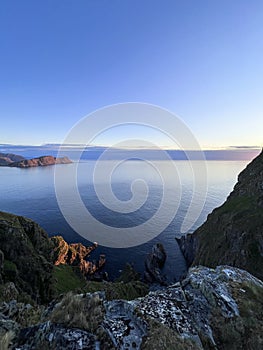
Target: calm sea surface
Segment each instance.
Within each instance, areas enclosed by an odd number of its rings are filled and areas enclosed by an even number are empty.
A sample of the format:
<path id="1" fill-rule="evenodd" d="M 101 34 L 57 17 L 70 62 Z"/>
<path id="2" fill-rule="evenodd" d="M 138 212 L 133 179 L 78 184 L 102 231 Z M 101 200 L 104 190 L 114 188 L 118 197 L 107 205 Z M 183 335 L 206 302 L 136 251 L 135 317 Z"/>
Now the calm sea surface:
<path id="1" fill-rule="evenodd" d="M 61 235 L 69 242 L 81 242 L 85 244 L 90 244 L 85 239 L 77 234 L 69 225 L 64 218 L 58 206 L 54 186 L 54 166 L 25 169 L 0 167 L 0 210 L 28 217 L 36 221 L 51 235 Z M 161 172 L 166 172 L 169 167 L 166 161 L 153 161 L 161 173 L 156 172 L 144 161 L 130 160 L 121 164 L 111 175 L 111 187 L 114 194 L 120 201 L 127 201 L 132 198 L 131 185 L 135 179 L 142 178 L 148 187 L 147 199 L 140 209 L 126 213 L 119 213 L 109 208 L 105 207 L 97 197 L 93 185 L 93 172 L 96 161 L 91 160 L 79 163 L 78 170 L 78 187 L 81 197 L 87 208 L 97 220 L 114 227 L 133 227 L 146 221 L 153 216 L 161 202 L 163 188 Z M 126 262 L 133 263 L 136 269 L 142 273 L 144 269 L 144 261 L 146 254 L 150 251 L 153 244 L 161 241 L 164 245 L 168 256 L 164 271 L 171 282 L 177 279 L 186 269 L 185 262 L 178 248 L 175 237 L 181 235 L 181 225 L 192 197 L 193 191 L 200 190 L 193 187 L 193 177 L 188 161 L 173 161 L 179 175 L 177 179 L 172 175 L 167 177 L 165 186 L 178 187 L 182 193 L 178 210 L 174 218 L 167 228 L 161 232 L 159 236 L 144 244 L 131 248 L 109 248 L 101 246 L 94 253 L 94 257 L 101 253 L 105 253 L 107 258 L 106 270 L 112 278 L 116 278 Z M 249 161 L 207 161 L 208 186 L 207 197 L 200 216 L 190 230 L 191 231 L 201 225 L 212 210 L 223 203 L 235 184 L 238 174 L 246 165 Z M 73 165 L 61 165 L 64 175 L 61 179 L 66 192 L 71 185 L 70 179 L 68 179 L 67 174 Z M 69 197 L 69 203 L 72 207 L 72 215 L 79 215 L 71 202 Z M 102 175 L 98 182 L 104 188 L 104 180 Z M 106 170 L 112 161 L 104 161 L 104 165 Z M 106 190 L 103 195 L 106 199 L 108 195 Z M 202 205 L 200 194 L 200 206 Z M 173 205 L 172 199 L 169 205 Z"/>

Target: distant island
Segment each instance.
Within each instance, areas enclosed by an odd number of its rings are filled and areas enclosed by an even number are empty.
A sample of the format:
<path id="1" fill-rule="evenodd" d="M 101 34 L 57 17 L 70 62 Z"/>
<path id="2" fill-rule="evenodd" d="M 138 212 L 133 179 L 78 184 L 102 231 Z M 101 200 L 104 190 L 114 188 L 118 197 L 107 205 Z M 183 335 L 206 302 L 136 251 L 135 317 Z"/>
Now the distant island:
<path id="1" fill-rule="evenodd" d="M 59 164 L 69 164 L 73 162 L 67 157 L 64 157 L 58 158 L 50 155 L 38 157 L 37 158 L 27 159 L 22 156 L 14 154 L 8 153 L 0 153 L 0 166 L 16 167 L 21 168 L 27 168 L 32 167 L 45 166 Z"/>

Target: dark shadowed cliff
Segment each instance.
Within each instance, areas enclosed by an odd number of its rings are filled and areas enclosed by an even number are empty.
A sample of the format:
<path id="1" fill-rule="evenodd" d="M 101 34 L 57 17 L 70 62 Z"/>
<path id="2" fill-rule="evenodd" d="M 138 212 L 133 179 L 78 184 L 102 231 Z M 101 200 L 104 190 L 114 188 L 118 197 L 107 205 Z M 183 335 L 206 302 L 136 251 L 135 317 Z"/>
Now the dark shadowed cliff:
<path id="1" fill-rule="evenodd" d="M 223 205 L 213 211 L 208 217 L 205 223 L 192 234 L 178 240 L 182 251 L 189 265 L 203 265 L 213 267 L 221 264 L 225 264 L 238 267 L 246 270 L 263 280 L 263 150 L 260 155 L 253 160 L 238 176 L 238 181 L 233 190 Z"/>
<path id="2" fill-rule="evenodd" d="M 3 257 L 3 264 L 1 274 L 3 282 L 14 282 L 16 287 L 20 293 L 25 293 L 29 295 L 35 300 L 42 302 L 49 300 L 52 295 L 51 287 L 52 285 L 52 249 L 53 247 L 45 231 L 37 224 L 33 221 L 20 216 L 16 216 L 8 213 L 0 212 L 0 247 Z"/>

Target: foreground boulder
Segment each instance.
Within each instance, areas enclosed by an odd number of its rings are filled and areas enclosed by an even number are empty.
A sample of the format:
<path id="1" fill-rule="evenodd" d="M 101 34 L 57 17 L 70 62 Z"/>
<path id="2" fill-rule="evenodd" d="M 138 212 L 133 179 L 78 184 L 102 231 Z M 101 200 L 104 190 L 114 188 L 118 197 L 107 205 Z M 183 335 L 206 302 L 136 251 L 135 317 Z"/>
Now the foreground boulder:
<path id="1" fill-rule="evenodd" d="M 189 265 L 203 265 L 213 267 L 221 264 L 225 264 L 242 268 L 250 272 L 257 277 L 263 280 L 263 150 L 260 155 L 254 159 L 238 177 L 238 181 L 233 190 L 223 205 L 213 211 L 208 217 L 205 223 L 192 234 L 178 240 L 179 245 Z"/>
<path id="2" fill-rule="evenodd" d="M 263 283 L 245 271 L 227 266 L 220 266 L 215 269 L 202 267 L 191 268 L 182 283 L 177 283 L 161 290 L 152 292 L 143 297 L 131 301 L 119 300 L 106 301 L 104 293 L 100 292 L 89 294 L 68 294 L 61 300 L 53 303 L 30 325 L 23 326 L 20 322 L 14 309 L 20 307 L 22 315 L 29 312 L 34 314 L 30 306 L 17 305 L 6 303 L 0 307 L 0 334 L 12 331 L 13 337 L 9 344 L 11 349 L 21 350 L 58 348 L 62 350 L 76 349 L 80 350 L 89 349 L 140 349 L 144 350 L 177 349 L 187 350 L 196 349 L 238 350 L 242 349 L 255 350 L 263 348 L 262 332 L 263 328 Z M 9 326 L 5 331 L 1 322 Z"/>

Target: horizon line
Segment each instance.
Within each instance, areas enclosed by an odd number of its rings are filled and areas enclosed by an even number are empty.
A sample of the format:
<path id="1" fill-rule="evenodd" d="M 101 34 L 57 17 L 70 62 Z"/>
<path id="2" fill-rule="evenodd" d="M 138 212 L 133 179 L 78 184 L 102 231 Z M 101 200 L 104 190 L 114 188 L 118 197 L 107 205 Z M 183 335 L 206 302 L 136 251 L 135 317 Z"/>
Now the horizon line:
<path id="1" fill-rule="evenodd" d="M 136 149 L 140 150 L 159 150 L 159 149 L 171 151 L 254 151 L 261 150 L 263 147 L 259 145 L 250 146 L 244 145 L 231 146 L 227 146 L 215 147 L 217 146 L 200 147 L 200 149 L 188 149 L 174 148 L 170 146 L 166 145 L 162 145 L 154 147 L 147 147 L 138 145 L 137 147 L 132 146 L 116 147 L 113 145 L 98 145 L 90 144 L 88 145 L 80 143 L 62 144 L 64 143 L 51 143 L 37 144 L 39 145 L 33 144 L 22 144 L 4 143 L 0 143 L 0 147 L 25 147 L 48 148 L 69 148 L 73 150 L 81 147 L 90 148 L 110 148 L 118 150 L 132 150 Z"/>

